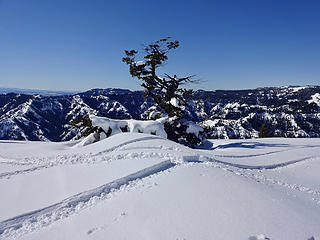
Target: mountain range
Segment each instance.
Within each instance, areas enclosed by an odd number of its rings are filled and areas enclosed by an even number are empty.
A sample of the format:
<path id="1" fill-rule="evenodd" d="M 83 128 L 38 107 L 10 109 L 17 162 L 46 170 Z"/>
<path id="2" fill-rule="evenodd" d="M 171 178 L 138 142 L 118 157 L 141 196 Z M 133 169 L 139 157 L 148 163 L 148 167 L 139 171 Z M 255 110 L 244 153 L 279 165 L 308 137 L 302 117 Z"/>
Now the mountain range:
<path id="1" fill-rule="evenodd" d="M 223 90 L 209 91 L 199 90 L 194 92 L 189 98 L 189 106 L 187 110 L 187 116 L 188 120 L 196 122 L 205 128 L 208 138 L 252 138 L 257 136 L 262 124 L 266 127 L 270 136 L 295 137 L 320 137 L 320 86 L 288 86 L 286 87 L 271 87 L 243 90 Z M 7 140 L 65 141 L 80 138 L 79 129 L 74 128 L 71 124 L 75 119 L 83 118 L 91 114 L 119 119 L 144 119 L 150 109 L 154 104 L 151 99 L 144 99 L 142 91 L 132 91 L 125 89 L 93 89 L 85 92 L 77 93 L 43 94 L 25 94 L 20 92 L 0 93 L 0 139 Z"/>

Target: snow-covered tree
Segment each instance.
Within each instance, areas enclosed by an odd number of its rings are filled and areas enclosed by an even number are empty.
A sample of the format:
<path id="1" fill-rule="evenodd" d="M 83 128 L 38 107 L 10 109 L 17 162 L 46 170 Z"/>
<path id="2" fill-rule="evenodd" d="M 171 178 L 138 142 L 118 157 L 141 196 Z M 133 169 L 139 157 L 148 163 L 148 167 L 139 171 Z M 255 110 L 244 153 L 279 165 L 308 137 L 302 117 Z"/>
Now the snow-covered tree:
<path id="1" fill-rule="evenodd" d="M 168 116 L 168 121 L 165 122 L 165 128 L 169 139 L 192 146 L 202 143 L 202 138 L 192 132 L 190 127 L 185 119 L 185 113 L 187 105 L 186 97 L 192 93 L 192 90 L 184 88 L 183 86 L 189 83 L 193 83 L 197 81 L 193 79 L 194 75 L 185 77 L 177 77 L 177 75 L 173 75 L 165 74 L 161 76 L 157 73 L 157 69 L 162 66 L 168 59 L 168 52 L 179 47 L 179 41 L 173 40 L 169 37 L 167 37 L 145 46 L 144 45 L 143 52 L 144 54 L 140 60 L 136 59 L 138 55 L 138 50 L 125 50 L 125 57 L 121 60 L 129 65 L 129 70 L 132 77 L 136 77 L 142 81 L 141 86 L 145 89 L 144 96 L 148 98 L 151 97 L 154 101 L 158 110 L 157 114 L 149 114 L 150 118 L 158 118 L 164 116 Z"/>

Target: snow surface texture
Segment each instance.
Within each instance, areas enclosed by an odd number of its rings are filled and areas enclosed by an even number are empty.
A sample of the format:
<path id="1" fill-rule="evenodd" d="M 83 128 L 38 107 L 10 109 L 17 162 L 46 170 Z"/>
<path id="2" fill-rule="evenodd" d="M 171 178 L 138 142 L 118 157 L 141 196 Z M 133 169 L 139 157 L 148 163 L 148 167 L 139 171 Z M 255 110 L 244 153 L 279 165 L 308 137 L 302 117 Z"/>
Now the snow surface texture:
<path id="1" fill-rule="evenodd" d="M 52 143 L 34 142 L 0 141 L 0 239 L 138 239 L 247 239 L 251 240 L 272 239 L 287 239 L 318 240 L 320 235 L 320 147 L 320 139 L 289 139 L 215 140 L 211 150 L 194 150 L 157 136 L 133 133 L 117 134 L 96 143 L 85 146 L 72 147 L 79 142 Z"/>

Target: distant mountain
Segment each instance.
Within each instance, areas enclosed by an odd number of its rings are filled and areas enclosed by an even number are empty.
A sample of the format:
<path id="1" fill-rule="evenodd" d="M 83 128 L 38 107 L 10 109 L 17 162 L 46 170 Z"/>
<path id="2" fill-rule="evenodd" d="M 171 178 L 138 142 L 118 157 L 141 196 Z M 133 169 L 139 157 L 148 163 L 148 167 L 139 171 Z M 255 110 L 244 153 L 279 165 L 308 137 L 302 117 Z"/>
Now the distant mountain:
<path id="1" fill-rule="evenodd" d="M 0 94 L 13 93 L 24 94 L 28 94 L 30 95 L 35 94 L 39 94 L 45 96 L 51 96 L 66 95 L 70 95 L 75 94 L 78 92 L 66 91 L 57 91 L 43 90 L 29 89 L 11 88 L 0 88 Z"/>
<path id="2" fill-rule="evenodd" d="M 196 91 L 189 99 L 190 106 L 187 110 L 187 119 L 200 123 L 206 130 L 209 138 L 246 138 L 257 137 L 259 129 L 263 123 L 267 128 L 271 136 L 298 137 L 320 137 L 320 86 L 289 86 L 287 87 L 273 87 L 243 90 Z M 144 99 L 141 91 L 133 91 L 122 89 L 113 89 L 93 89 L 82 93 L 57 95 L 12 93 L 0 94 L 0 139 L 40 140 L 45 141 L 61 141 L 79 138 L 79 132 L 69 124 L 74 120 L 92 114 L 114 118 L 129 118 L 144 119 L 153 103 L 150 99 Z"/>

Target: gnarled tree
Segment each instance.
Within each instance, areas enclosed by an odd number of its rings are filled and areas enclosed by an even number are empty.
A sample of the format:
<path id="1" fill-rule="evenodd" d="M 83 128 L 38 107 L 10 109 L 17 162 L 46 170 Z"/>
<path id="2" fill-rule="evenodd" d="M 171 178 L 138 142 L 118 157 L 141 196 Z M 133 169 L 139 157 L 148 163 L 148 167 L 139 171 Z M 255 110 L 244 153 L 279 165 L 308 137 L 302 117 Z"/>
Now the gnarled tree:
<path id="1" fill-rule="evenodd" d="M 165 124 L 165 128 L 169 139 L 191 146 L 197 145 L 202 143 L 202 138 L 193 133 L 189 128 L 187 121 L 185 119 L 185 114 L 187 103 L 186 97 L 192 93 L 192 89 L 187 89 L 182 86 L 188 83 L 193 83 L 198 81 L 193 79 L 194 75 L 185 77 L 178 77 L 175 75 L 171 76 L 167 73 L 160 77 L 157 73 L 157 69 L 162 66 L 168 59 L 168 52 L 179 47 L 179 41 L 173 40 L 169 37 L 159 40 L 144 47 L 143 50 L 144 55 L 142 60 L 137 61 L 138 51 L 136 50 L 125 50 L 125 57 L 121 60 L 129 65 L 129 70 L 132 77 L 136 77 L 142 81 L 141 86 L 145 89 L 144 96 L 147 97 L 151 97 L 154 101 L 159 111 L 159 113 L 148 118 L 158 118 L 161 116 L 167 116 L 168 120 Z"/>

